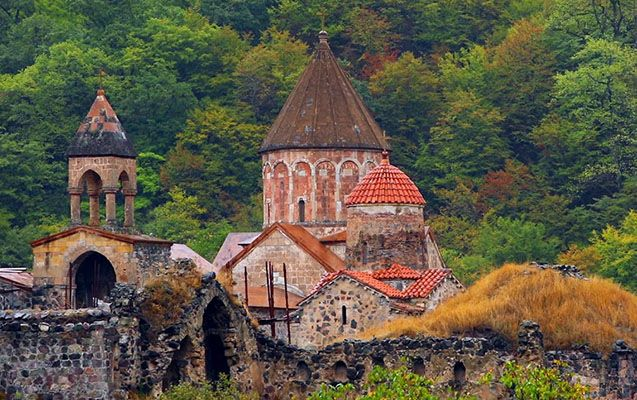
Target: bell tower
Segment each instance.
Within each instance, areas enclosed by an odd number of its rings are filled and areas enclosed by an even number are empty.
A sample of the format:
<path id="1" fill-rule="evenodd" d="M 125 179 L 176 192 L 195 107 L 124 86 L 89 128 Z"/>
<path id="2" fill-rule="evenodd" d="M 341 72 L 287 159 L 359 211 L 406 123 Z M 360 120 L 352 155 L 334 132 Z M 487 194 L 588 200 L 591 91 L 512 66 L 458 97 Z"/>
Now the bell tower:
<path id="1" fill-rule="evenodd" d="M 89 199 L 89 212 L 88 225 L 115 228 L 121 226 L 128 228 L 134 227 L 134 200 L 136 193 L 136 153 L 117 116 L 107 99 L 103 89 L 99 89 L 88 113 L 80 125 L 72 142 L 67 151 L 68 161 L 68 190 L 70 198 L 71 225 L 83 225 L 81 210 L 81 197 L 86 191 Z M 123 221 L 118 221 L 117 212 L 117 193 L 122 193 L 124 200 L 124 213 Z M 103 197 L 105 206 L 105 221 L 100 220 L 100 204 Z"/>

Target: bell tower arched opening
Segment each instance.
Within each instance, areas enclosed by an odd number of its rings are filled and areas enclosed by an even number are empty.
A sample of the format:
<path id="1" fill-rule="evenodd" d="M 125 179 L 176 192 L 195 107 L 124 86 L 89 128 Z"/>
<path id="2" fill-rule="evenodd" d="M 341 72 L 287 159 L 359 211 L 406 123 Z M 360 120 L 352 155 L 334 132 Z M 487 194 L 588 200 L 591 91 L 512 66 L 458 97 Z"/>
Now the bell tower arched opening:
<path id="1" fill-rule="evenodd" d="M 230 326 L 230 317 L 222 301 L 215 297 L 204 310 L 203 323 L 206 379 L 213 382 L 218 380 L 221 374 L 225 374 L 229 375 L 230 371 L 228 360 L 225 355 L 225 339 Z"/>
<path id="2" fill-rule="evenodd" d="M 75 308 L 83 308 L 96 307 L 99 300 L 104 300 L 110 293 L 116 282 L 116 275 L 113 266 L 106 257 L 99 253 L 91 251 L 79 257 L 74 264 L 75 270 L 74 278 L 75 292 Z"/>

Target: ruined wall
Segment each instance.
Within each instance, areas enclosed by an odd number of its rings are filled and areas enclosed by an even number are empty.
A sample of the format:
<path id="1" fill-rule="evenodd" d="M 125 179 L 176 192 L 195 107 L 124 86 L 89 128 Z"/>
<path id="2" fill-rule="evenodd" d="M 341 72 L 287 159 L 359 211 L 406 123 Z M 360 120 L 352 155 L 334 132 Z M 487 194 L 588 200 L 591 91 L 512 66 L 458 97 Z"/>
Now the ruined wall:
<path id="1" fill-rule="evenodd" d="M 389 298 L 364 286 L 345 276 L 341 276 L 322 289 L 320 293 L 313 296 L 294 314 L 295 320 L 299 324 L 297 333 L 292 339 L 292 343 L 303 348 L 317 348 L 325 346 L 338 338 L 353 337 L 364 329 L 391 319 L 398 314 L 391 311 Z"/>
<path id="2" fill-rule="evenodd" d="M 232 271 L 236 294 L 244 291 L 244 267 L 248 272 L 248 281 L 251 286 L 266 286 L 265 261 L 273 262 L 275 269 L 274 276 L 276 285 L 283 286 L 283 278 L 282 263 L 286 264 L 287 270 L 288 286 L 296 289 L 305 296 L 310 293 L 326 271 L 322 265 L 279 231 L 275 231 L 240 261 L 236 265 Z"/>
<path id="3" fill-rule="evenodd" d="M 35 399 L 47 394 L 50 398 L 74 398 L 111 399 L 111 391 L 113 384 L 113 359 L 118 338 L 115 326 L 118 321 L 111 319 L 111 313 L 95 310 L 78 310 L 33 312 L 24 310 L 15 312 L 0 312 L 0 392 L 11 398 L 18 398 Z"/>
<path id="4" fill-rule="evenodd" d="M 365 342 L 350 340 L 333 344 L 317 351 L 310 351 L 276 344 L 266 336 L 258 335 L 260 362 L 265 366 L 262 375 L 266 399 L 286 399 L 301 398 L 316 390 L 323 384 L 349 382 L 357 386 L 361 385 L 372 368 L 377 365 L 393 368 L 406 366 L 414 372 L 432 378 L 436 386 L 443 390 L 448 387 L 459 388 L 482 399 L 502 399 L 502 387 L 483 385 L 480 381 L 488 372 L 498 379 L 506 362 L 512 359 L 524 364 L 533 361 L 554 367 L 553 361 L 559 360 L 563 371 L 573 373 L 574 379 L 591 387 L 591 397 L 618 398 L 630 399 L 637 394 L 637 353 L 620 342 L 614 346 L 612 353 L 607 357 L 582 348 L 565 351 L 544 352 L 541 336 L 537 324 L 524 322 L 521 326 L 518 344 L 513 344 L 494 334 L 488 337 L 414 338 L 406 337 Z"/>
<path id="5" fill-rule="evenodd" d="M 348 207 L 347 228 L 347 259 L 348 268 L 365 271 L 386 268 L 394 262 L 418 270 L 429 268 L 426 232 L 423 213 L 423 207 L 406 205 L 363 205 Z"/>
<path id="6" fill-rule="evenodd" d="M 0 282 L 0 310 L 31 308 L 33 303 L 32 300 L 32 294 L 31 290 L 23 289 L 5 282 Z"/>
<path id="7" fill-rule="evenodd" d="M 381 151 L 346 149 L 306 149 L 300 150 L 286 149 L 269 152 L 262 154 L 264 201 L 264 227 L 275 222 L 300 223 L 309 226 L 331 225 L 345 221 L 346 213 L 344 205 L 345 198 L 359 181 L 381 161 Z"/>

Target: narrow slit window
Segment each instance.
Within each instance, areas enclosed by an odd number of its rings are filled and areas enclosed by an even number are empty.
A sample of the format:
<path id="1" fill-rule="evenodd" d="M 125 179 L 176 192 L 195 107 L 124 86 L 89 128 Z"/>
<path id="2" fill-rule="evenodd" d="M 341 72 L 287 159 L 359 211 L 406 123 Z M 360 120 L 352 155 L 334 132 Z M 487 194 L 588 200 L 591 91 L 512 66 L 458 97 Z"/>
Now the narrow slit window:
<path id="1" fill-rule="evenodd" d="M 302 198 L 298 203 L 298 207 L 299 217 L 298 215 L 299 222 L 305 222 L 305 202 Z"/>
<path id="2" fill-rule="evenodd" d="M 346 325 L 347 323 L 347 308 L 344 304 L 342 307 L 342 316 L 341 314 L 342 320 L 342 325 Z"/>

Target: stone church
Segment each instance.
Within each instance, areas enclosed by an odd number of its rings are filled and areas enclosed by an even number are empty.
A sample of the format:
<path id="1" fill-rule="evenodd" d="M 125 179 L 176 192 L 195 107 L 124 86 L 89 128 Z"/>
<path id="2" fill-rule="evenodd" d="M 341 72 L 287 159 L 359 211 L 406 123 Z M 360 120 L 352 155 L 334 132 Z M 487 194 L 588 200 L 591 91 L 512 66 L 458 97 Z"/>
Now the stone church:
<path id="1" fill-rule="evenodd" d="M 441 300 L 458 292 L 463 286 L 445 266 L 430 227 L 426 225 L 424 217 L 425 200 L 411 179 L 389 161 L 389 147 L 385 135 L 356 91 L 332 52 L 325 32 L 321 32 L 317 49 L 272 126 L 260 149 L 263 169 L 263 232 L 230 233 L 213 264 L 215 270 L 232 275 L 235 291 L 255 315 L 266 319 L 266 262 L 274 265 L 273 280 L 276 315 L 281 317 L 285 312 L 276 300 L 282 296 L 286 283 L 288 292 L 288 313 L 292 312 L 292 343 L 306 347 L 321 346 L 338 337 L 354 335 L 363 329 L 400 315 L 421 313 L 433 308 Z M 398 266 L 408 272 L 409 279 L 396 279 L 405 287 L 393 288 L 375 277 L 385 271 L 389 277 Z M 409 288 L 424 280 L 433 284 L 429 291 L 414 291 Z M 344 295 L 332 293 L 338 286 Z M 287 275 L 284 280 L 282 267 L 284 263 Z M 277 330 L 283 337 L 285 330 Z"/>

